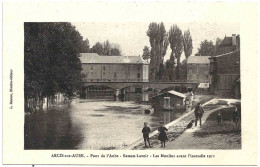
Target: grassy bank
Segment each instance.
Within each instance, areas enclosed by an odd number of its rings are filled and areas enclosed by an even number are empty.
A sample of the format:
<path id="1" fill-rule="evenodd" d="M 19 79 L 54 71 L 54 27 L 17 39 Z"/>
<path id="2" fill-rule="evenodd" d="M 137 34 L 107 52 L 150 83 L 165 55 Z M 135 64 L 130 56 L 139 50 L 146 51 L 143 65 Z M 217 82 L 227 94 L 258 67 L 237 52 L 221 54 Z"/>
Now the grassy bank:
<path id="1" fill-rule="evenodd" d="M 241 122 L 239 119 L 238 127 L 234 127 L 232 121 L 232 114 L 234 110 L 234 107 L 229 107 L 231 108 L 227 108 L 216 111 L 210 114 L 206 121 L 200 129 L 200 130 L 194 132 L 193 137 L 201 140 L 204 146 L 201 146 L 205 148 L 216 149 L 241 149 Z M 222 113 L 222 122 L 219 126 L 216 118 L 219 111 Z"/>

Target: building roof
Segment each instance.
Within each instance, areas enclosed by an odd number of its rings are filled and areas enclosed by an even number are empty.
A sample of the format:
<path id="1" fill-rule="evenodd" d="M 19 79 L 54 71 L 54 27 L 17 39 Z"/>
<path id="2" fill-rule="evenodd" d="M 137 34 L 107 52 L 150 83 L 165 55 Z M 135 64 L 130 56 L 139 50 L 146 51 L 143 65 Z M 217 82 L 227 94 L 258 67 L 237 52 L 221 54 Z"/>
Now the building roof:
<path id="1" fill-rule="evenodd" d="M 108 64 L 106 63 L 117 64 L 146 64 L 148 63 L 144 62 L 140 56 L 111 56 L 99 55 L 96 53 L 80 53 L 80 59 L 81 63 L 93 63 L 93 64 L 97 63 Z"/>
<path id="2" fill-rule="evenodd" d="M 211 62 L 209 60 L 210 56 L 190 56 L 187 61 L 188 64 L 208 64 Z"/>
<path id="3" fill-rule="evenodd" d="M 168 91 L 164 93 L 159 94 L 153 97 L 152 98 L 163 95 L 164 94 L 168 93 L 179 97 L 186 98 L 186 95 L 182 93 L 172 90 L 170 91 Z"/>
<path id="4" fill-rule="evenodd" d="M 216 58 L 229 55 L 237 52 L 240 52 L 240 50 L 236 50 L 238 51 L 228 52 L 230 53 L 225 53 L 223 54 L 210 57 L 210 59 L 215 58 Z"/>

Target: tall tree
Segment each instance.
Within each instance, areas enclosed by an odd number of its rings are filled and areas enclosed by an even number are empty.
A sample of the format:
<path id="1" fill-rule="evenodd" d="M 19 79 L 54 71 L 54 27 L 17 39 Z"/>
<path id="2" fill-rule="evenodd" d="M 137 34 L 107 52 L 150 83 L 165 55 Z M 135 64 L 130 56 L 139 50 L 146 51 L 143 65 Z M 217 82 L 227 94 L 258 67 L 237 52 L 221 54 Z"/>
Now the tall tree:
<path id="1" fill-rule="evenodd" d="M 177 60 L 176 75 L 176 79 L 179 79 L 180 77 L 179 66 L 180 68 L 180 58 L 183 51 L 183 38 L 181 29 L 176 25 L 174 25 L 170 28 L 169 35 L 169 41 L 172 52 L 171 53 L 170 60 L 171 58 L 173 62 L 174 60 L 174 56 Z"/>
<path id="2" fill-rule="evenodd" d="M 192 37 L 191 37 L 189 29 L 184 32 L 183 41 L 183 45 L 185 57 L 187 60 L 188 58 L 192 53 L 193 48 L 192 41 Z"/>
<path id="3" fill-rule="evenodd" d="M 142 58 L 143 56 L 143 59 L 148 61 L 149 60 L 151 56 L 150 49 L 148 46 L 144 46 L 143 53 Z"/>
<path id="4" fill-rule="evenodd" d="M 163 63 L 164 56 L 165 56 L 168 45 L 168 41 L 166 32 L 165 27 L 163 23 L 158 24 L 154 22 L 151 22 L 148 28 L 147 35 L 149 38 L 150 43 L 151 47 L 151 51 L 150 72 L 150 80 L 153 81 L 157 80 L 158 76 L 159 74 L 160 76 L 160 64 Z"/>
<path id="5" fill-rule="evenodd" d="M 197 55 L 200 56 L 210 56 L 214 53 L 215 47 L 212 41 L 209 41 L 206 40 L 202 41 L 199 48 L 198 47 L 198 51 Z"/>
<path id="6" fill-rule="evenodd" d="M 24 75 L 25 79 L 24 86 L 24 90 L 25 102 L 29 99 L 34 99 L 34 101 L 42 100 L 43 97 L 50 97 L 57 93 L 61 93 L 69 97 L 73 96 L 76 91 L 80 88 L 81 82 L 81 64 L 78 55 L 78 53 L 82 52 L 84 47 L 82 37 L 70 23 L 24 23 L 24 60 Z"/>

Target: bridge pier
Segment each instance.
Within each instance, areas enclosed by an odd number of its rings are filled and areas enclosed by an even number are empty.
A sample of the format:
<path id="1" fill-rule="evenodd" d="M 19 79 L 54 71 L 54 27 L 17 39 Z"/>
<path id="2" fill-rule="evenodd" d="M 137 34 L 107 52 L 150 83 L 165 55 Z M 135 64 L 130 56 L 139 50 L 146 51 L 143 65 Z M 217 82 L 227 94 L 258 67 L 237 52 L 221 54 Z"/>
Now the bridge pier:
<path id="1" fill-rule="evenodd" d="M 115 89 L 114 94 L 115 97 L 118 97 L 120 93 L 120 89 Z"/>
<path id="2" fill-rule="evenodd" d="M 125 95 L 126 91 L 125 92 L 125 88 L 121 88 L 123 89 L 115 89 L 114 94 L 114 96 L 119 97 L 117 96 L 124 95 Z"/>

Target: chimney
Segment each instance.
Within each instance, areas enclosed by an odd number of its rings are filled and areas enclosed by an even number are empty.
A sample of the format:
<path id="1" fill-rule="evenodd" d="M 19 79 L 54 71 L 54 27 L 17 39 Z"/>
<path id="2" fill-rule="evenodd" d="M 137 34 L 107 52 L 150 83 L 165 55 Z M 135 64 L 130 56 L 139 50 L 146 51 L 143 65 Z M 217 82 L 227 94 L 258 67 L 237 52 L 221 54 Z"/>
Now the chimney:
<path id="1" fill-rule="evenodd" d="M 232 34 L 232 45 L 235 46 L 236 44 L 236 34 Z"/>

